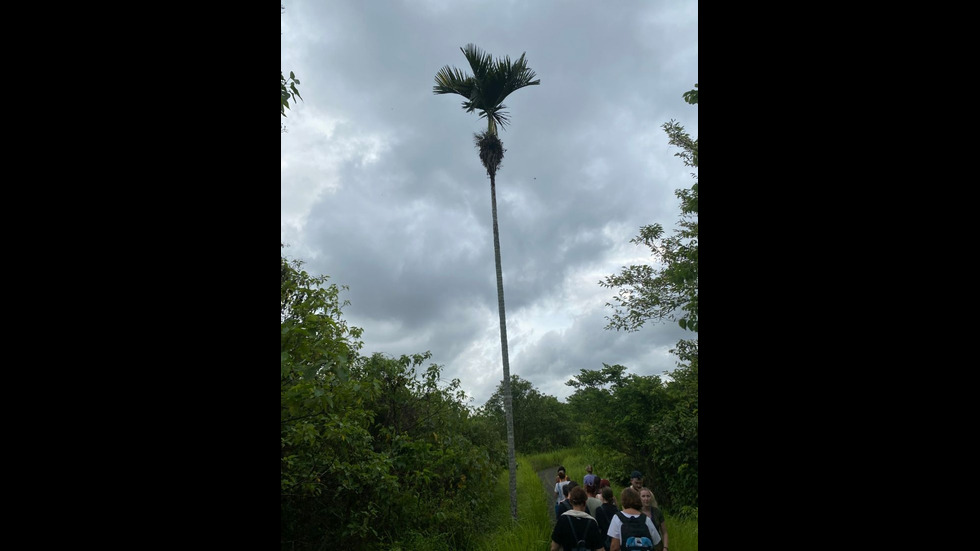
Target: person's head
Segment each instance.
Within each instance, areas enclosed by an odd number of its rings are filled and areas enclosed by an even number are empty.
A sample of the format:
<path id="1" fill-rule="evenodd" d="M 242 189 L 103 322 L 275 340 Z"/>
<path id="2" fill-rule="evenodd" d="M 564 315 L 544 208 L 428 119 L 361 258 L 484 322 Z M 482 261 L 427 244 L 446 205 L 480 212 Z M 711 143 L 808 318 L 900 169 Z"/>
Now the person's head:
<path id="1" fill-rule="evenodd" d="M 642 474 L 639 470 L 634 470 L 630 476 L 630 482 L 632 487 L 638 492 L 642 488 L 643 478 Z"/>
<path id="2" fill-rule="evenodd" d="M 610 487 L 610 481 L 607 479 L 601 479 L 599 483 L 599 488 L 601 492 L 601 489 L 606 487 Z"/>
<path id="3" fill-rule="evenodd" d="M 595 481 L 591 484 L 586 484 L 585 489 L 586 493 L 591 497 L 596 496 L 598 489 L 598 485 Z"/>
<path id="4" fill-rule="evenodd" d="M 573 508 L 585 507 L 588 497 L 584 489 L 580 486 L 576 486 L 569 491 L 568 498 Z"/>
<path id="5" fill-rule="evenodd" d="M 601 499 L 606 503 L 612 503 L 614 499 L 614 493 L 611 487 L 607 485 L 602 488 L 600 493 L 601 495 Z"/>
<path id="6" fill-rule="evenodd" d="M 643 507 L 648 508 L 653 506 L 653 495 L 652 490 L 646 487 L 642 487 L 639 492 L 640 499 Z"/>
<path id="7" fill-rule="evenodd" d="M 591 474 L 593 473 L 593 469 L 592 465 L 588 465 L 586 468 L 587 473 Z"/>
<path id="8" fill-rule="evenodd" d="M 566 474 L 564 466 L 560 466 L 557 474 L 559 478 L 559 479 L 564 480 L 566 479 Z"/>
<path id="9" fill-rule="evenodd" d="M 640 510 L 642 507 L 642 502 L 639 494 L 633 487 L 626 487 L 621 494 L 621 507 L 624 509 L 633 509 Z"/>
<path id="10" fill-rule="evenodd" d="M 562 490 L 563 494 L 566 498 L 570 495 L 570 491 L 576 487 L 578 486 L 576 482 L 572 481 L 570 481 L 562 487 Z"/>

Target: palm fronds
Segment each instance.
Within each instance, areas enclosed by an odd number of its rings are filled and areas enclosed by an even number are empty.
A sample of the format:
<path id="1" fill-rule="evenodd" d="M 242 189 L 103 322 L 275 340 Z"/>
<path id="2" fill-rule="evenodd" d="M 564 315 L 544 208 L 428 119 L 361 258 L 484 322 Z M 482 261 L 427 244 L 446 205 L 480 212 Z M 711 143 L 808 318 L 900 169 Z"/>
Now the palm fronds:
<path id="1" fill-rule="evenodd" d="M 435 94 L 456 93 L 466 98 L 461 107 L 468 112 L 479 111 L 480 118 L 488 118 L 488 132 L 495 135 L 497 126 L 505 126 L 509 121 L 503 102 L 508 95 L 523 87 L 540 84 L 540 79 L 535 80 L 536 74 L 528 68 L 524 52 L 516 62 L 512 62 L 509 56 L 493 60 L 492 56 L 471 43 L 460 49 L 470 65 L 473 75 L 469 75 L 458 69 L 447 65 L 438 71 L 435 78 L 437 84 L 432 88 Z"/>

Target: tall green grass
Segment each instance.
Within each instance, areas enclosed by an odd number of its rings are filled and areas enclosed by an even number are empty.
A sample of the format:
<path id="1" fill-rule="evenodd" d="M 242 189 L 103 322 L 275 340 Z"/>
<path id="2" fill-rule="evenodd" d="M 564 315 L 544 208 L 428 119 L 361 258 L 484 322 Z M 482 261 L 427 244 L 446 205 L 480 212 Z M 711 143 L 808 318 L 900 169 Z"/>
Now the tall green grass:
<path id="1" fill-rule="evenodd" d="M 568 476 L 581 484 L 585 474 L 585 467 L 591 463 L 595 468 L 595 474 L 610 480 L 618 502 L 623 486 L 612 481 L 617 477 L 603 471 L 593 454 L 587 448 L 569 448 L 556 451 L 531 455 L 518 455 L 518 522 L 514 523 L 510 516 L 509 477 L 505 472 L 492 493 L 492 498 L 496 504 L 489 522 L 494 528 L 488 532 L 483 543 L 478 547 L 479 551 L 545 551 L 549 550 L 552 525 L 548 510 L 553 507 L 552 494 L 544 489 L 536 472 L 563 465 Z M 681 516 L 668 514 L 665 510 L 665 521 L 667 525 L 670 551 L 698 551 L 698 523 L 696 515 Z"/>
<path id="2" fill-rule="evenodd" d="M 669 515 L 665 515 L 665 522 L 668 532 L 669 551 L 698 551 L 698 524 L 696 519 Z"/>
<path id="3" fill-rule="evenodd" d="M 529 459 L 523 456 L 518 456 L 517 467 L 518 521 L 514 523 L 510 511 L 509 474 L 503 473 L 490 498 L 497 504 L 488 520 L 491 527 L 482 543 L 476 547 L 481 551 L 541 551 L 549 549 L 552 526 L 547 509 L 552 506 L 548 497 L 544 491 L 536 470 Z"/>

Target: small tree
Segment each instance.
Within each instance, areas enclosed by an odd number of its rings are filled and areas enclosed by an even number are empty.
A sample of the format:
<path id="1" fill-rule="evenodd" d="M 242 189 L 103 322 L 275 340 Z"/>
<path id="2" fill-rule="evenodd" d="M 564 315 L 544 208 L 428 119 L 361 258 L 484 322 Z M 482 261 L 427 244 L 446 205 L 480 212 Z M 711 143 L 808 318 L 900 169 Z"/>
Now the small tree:
<path id="1" fill-rule="evenodd" d="M 608 276 L 598 283 L 603 287 L 618 288 L 618 293 L 608 305 L 616 310 L 609 319 L 608 329 L 636 331 L 648 320 L 676 319 L 681 328 L 698 333 L 698 174 L 692 173 L 695 182 L 690 189 L 677 190 L 675 194 L 681 201 L 681 214 L 680 227 L 672 237 L 663 238 L 664 231 L 660 223 L 641 227 L 639 235 L 630 241 L 635 244 L 642 244 L 650 248 L 654 258 L 663 264 L 659 269 L 647 264 L 624 267 L 620 274 Z M 674 120 L 662 125 L 669 137 L 669 144 L 682 148 L 675 156 L 680 157 L 686 166 L 698 167 L 698 140 L 690 137 Z M 697 84 L 694 89 L 684 94 L 685 101 L 697 106 L 698 98 Z"/>

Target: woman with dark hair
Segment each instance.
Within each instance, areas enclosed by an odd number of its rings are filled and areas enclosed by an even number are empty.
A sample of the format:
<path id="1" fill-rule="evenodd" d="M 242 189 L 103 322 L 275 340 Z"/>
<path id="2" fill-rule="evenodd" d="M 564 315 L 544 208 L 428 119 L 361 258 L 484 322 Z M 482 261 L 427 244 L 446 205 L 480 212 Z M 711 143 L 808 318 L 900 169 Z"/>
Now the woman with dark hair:
<path id="1" fill-rule="evenodd" d="M 554 491 L 555 495 L 555 513 L 556 519 L 560 514 L 559 506 L 565 498 L 563 491 L 563 487 L 570 481 L 567 477 L 564 466 L 559 466 L 557 473 Z"/>
<path id="2" fill-rule="evenodd" d="M 604 550 L 609 551 L 610 547 L 610 538 L 607 534 L 611 520 L 619 510 L 617 506 L 612 488 L 608 484 L 602 487 L 600 494 L 600 498 L 603 502 L 593 515 L 596 519 L 604 540 Z"/>
<path id="3" fill-rule="evenodd" d="M 556 519 L 557 521 L 557 517 L 572 509 L 572 505 L 568 497 L 572 489 L 576 487 L 579 487 L 578 483 L 573 480 L 571 480 L 562 488 L 565 499 L 559 505 L 557 514 Z"/>

